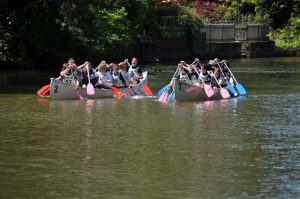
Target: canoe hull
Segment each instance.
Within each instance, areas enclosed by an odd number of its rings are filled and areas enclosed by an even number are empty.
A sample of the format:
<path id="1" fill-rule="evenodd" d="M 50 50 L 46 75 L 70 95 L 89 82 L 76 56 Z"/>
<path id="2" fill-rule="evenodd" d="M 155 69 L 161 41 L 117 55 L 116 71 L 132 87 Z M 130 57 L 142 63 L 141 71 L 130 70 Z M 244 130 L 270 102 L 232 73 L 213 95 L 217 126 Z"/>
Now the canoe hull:
<path id="1" fill-rule="evenodd" d="M 53 78 L 51 78 L 50 89 L 50 95 L 51 99 L 58 100 L 63 99 L 67 100 L 69 99 L 71 100 L 78 99 L 79 95 L 78 97 L 78 93 L 80 95 L 85 98 L 94 99 L 107 98 L 115 96 L 111 90 L 112 89 L 99 89 L 95 88 L 95 95 L 87 95 L 87 89 L 85 88 L 80 87 L 77 91 L 75 87 L 75 86 L 61 81 Z"/>
<path id="2" fill-rule="evenodd" d="M 218 88 L 214 89 L 214 94 L 210 97 L 207 96 L 204 89 L 203 85 L 197 86 L 186 83 L 177 79 L 176 78 L 174 87 L 175 93 L 175 99 L 178 101 L 203 101 L 214 100 L 218 100 L 222 99 L 222 97 L 220 93 L 220 89 Z"/>

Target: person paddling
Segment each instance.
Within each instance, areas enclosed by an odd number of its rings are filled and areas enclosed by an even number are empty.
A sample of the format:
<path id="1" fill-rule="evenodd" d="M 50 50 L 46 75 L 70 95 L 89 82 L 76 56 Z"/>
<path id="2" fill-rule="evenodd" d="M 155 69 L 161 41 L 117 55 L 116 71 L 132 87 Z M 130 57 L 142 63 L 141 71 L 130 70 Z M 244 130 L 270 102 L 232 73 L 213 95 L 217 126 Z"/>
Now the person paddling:
<path id="1" fill-rule="evenodd" d="M 88 72 L 89 74 L 91 83 L 94 85 L 95 85 L 96 81 L 96 76 L 95 72 L 92 68 L 92 66 L 90 62 L 85 62 L 84 66 L 81 71 L 81 79 L 82 87 L 87 87 L 85 86 L 89 83 L 88 76 Z"/>
<path id="2" fill-rule="evenodd" d="M 232 83 L 233 81 L 231 77 L 231 73 L 230 73 L 228 68 L 230 68 L 230 65 L 228 61 L 226 60 L 222 60 L 220 63 L 220 65 L 222 69 L 225 76 L 225 78 L 228 82 Z"/>
<path id="3" fill-rule="evenodd" d="M 109 89 L 111 87 L 112 83 L 112 77 L 110 72 L 108 71 L 107 70 L 107 65 L 105 61 L 102 61 L 97 68 L 98 70 L 98 72 L 96 72 L 95 77 L 98 78 L 98 82 L 96 83 L 95 87 L 100 88 Z"/>
<path id="4" fill-rule="evenodd" d="M 190 84 L 192 83 L 189 77 L 189 74 L 187 74 L 192 72 L 190 68 L 185 66 L 184 65 L 185 62 L 181 61 L 182 62 L 178 63 L 178 74 L 173 78 L 177 79 L 178 79 L 183 82 Z M 174 80 L 172 79 L 170 83 L 169 82 L 169 87 L 172 87 L 173 83 Z"/>
<path id="5" fill-rule="evenodd" d="M 126 84 L 126 82 L 123 76 L 119 70 L 119 66 L 113 63 L 109 65 L 112 65 L 112 73 L 111 71 L 112 78 L 112 82 L 113 86 L 117 87 L 118 88 L 124 88 Z"/>
<path id="6" fill-rule="evenodd" d="M 65 82 L 74 85 L 76 85 L 75 86 L 77 90 L 80 85 L 80 72 L 77 68 L 77 66 L 74 59 L 73 58 L 69 58 L 66 64 L 64 64 L 62 70 L 61 69 L 60 75 L 62 78 L 64 83 Z"/>
<path id="7" fill-rule="evenodd" d="M 209 73 L 208 74 L 207 66 L 205 65 L 201 65 L 200 74 L 200 81 L 205 83 L 206 84 L 210 84 L 211 82 L 211 77 Z"/>
<path id="8" fill-rule="evenodd" d="M 213 73 L 212 75 L 216 78 L 212 78 L 211 81 L 211 86 L 214 88 L 219 88 L 219 84 L 222 86 L 220 87 L 224 87 L 228 85 L 227 84 L 225 80 L 224 79 L 223 74 L 222 76 L 219 68 L 215 68 Z M 216 82 L 217 81 L 219 82 Z"/>
<path id="9" fill-rule="evenodd" d="M 130 84 L 131 79 L 131 75 L 127 72 L 127 68 L 128 64 L 126 62 L 122 62 L 118 64 L 119 68 L 120 71 L 125 81 L 125 87 L 128 87 Z"/>
<path id="10" fill-rule="evenodd" d="M 140 79 L 144 78 L 143 77 L 142 75 L 142 71 L 141 69 L 138 65 L 138 60 L 135 56 L 134 58 L 132 58 L 131 64 L 128 70 L 129 75 L 130 73 L 131 78 L 131 82 L 135 84 L 136 84 L 140 83 Z M 124 60 L 127 61 L 128 64 L 128 60 Z"/>

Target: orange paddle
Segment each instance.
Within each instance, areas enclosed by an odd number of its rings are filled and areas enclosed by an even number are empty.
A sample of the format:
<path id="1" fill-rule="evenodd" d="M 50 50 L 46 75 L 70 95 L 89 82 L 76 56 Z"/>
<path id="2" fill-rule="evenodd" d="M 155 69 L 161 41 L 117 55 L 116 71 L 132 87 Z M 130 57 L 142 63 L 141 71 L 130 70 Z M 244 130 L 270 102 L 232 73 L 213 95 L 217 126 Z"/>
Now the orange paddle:
<path id="1" fill-rule="evenodd" d="M 43 96 L 50 91 L 50 84 L 49 84 L 47 85 L 46 85 L 41 88 L 37 91 L 37 95 L 39 96 Z"/>

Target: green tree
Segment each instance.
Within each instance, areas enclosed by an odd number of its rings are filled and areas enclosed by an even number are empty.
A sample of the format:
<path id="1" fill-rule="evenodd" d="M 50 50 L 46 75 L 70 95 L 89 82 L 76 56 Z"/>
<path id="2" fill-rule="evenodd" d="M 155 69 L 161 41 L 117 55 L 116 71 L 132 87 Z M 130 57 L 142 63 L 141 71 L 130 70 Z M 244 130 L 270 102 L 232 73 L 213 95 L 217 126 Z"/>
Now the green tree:
<path id="1" fill-rule="evenodd" d="M 122 56 L 122 53 L 126 52 L 131 44 L 136 41 L 139 35 L 150 35 L 155 36 L 155 30 L 154 3 L 150 0 L 109 0 L 89 1 L 89 3 L 83 0 L 29 0 L 23 1 L 8 0 L 0 2 L 0 61 L 13 64 L 18 63 L 24 65 L 41 64 L 55 62 L 62 63 L 68 56 L 72 56 L 85 58 L 109 56 L 112 57 Z"/>

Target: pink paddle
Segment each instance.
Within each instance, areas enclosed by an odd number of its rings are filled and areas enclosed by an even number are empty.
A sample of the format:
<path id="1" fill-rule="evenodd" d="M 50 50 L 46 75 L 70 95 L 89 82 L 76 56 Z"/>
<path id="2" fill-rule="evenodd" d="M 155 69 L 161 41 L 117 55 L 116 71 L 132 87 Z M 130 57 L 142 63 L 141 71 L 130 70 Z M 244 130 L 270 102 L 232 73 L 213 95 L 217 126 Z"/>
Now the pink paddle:
<path id="1" fill-rule="evenodd" d="M 221 88 L 220 91 L 221 94 L 224 99 L 231 97 L 230 96 L 229 92 L 225 89 L 223 88 Z"/>
<path id="2" fill-rule="evenodd" d="M 88 80 L 89 82 L 87 86 L 87 94 L 90 95 L 94 95 L 95 93 L 94 87 L 93 86 L 90 81 L 90 77 L 88 69 L 87 68 Z"/>
<path id="3" fill-rule="evenodd" d="M 225 99 L 230 97 L 230 95 L 228 91 L 226 89 L 222 88 L 220 84 L 214 75 L 215 74 L 210 75 L 215 79 L 216 83 L 219 85 L 220 89 L 221 96 Z"/>
<path id="4" fill-rule="evenodd" d="M 165 90 L 161 96 L 160 95 L 159 101 L 162 103 L 167 103 L 168 95 L 168 90 L 166 90 L 166 92 Z"/>
<path id="5" fill-rule="evenodd" d="M 208 85 L 204 83 L 204 89 L 207 96 L 210 97 L 214 94 L 214 90 Z"/>

